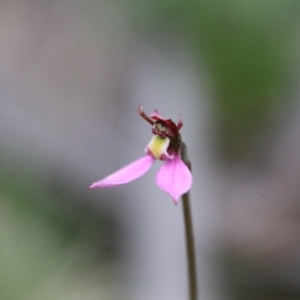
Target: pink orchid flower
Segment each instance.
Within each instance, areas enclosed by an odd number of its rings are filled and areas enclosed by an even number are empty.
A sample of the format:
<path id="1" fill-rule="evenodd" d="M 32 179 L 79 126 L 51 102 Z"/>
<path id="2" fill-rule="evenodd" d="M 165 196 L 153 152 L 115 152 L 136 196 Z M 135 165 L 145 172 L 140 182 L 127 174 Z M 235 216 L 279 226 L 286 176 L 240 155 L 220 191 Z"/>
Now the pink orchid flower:
<path id="1" fill-rule="evenodd" d="M 180 155 L 182 140 L 179 131 L 183 124 L 180 116 L 177 125 L 170 119 L 166 119 L 161 116 L 156 109 L 153 112 L 150 116 L 147 116 L 144 111 L 141 104 L 139 107 L 139 113 L 146 121 L 152 125 L 152 133 L 154 134 L 151 140 L 145 150 L 146 155 L 103 179 L 92 184 L 88 189 L 105 188 L 112 187 L 128 183 L 144 175 L 150 168 L 157 159 L 165 162 L 159 170 L 156 176 L 156 182 L 159 187 L 170 195 L 175 203 L 176 205 L 180 196 L 190 190 L 192 183 L 192 175 L 189 169 L 182 160 Z"/>

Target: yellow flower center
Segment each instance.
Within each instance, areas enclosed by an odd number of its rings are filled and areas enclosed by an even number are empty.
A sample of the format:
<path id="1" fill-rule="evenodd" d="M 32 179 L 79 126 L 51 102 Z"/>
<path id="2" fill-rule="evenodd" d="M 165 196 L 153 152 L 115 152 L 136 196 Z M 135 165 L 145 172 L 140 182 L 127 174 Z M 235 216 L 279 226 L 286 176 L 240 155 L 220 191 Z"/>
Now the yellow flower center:
<path id="1" fill-rule="evenodd" d="M 151 140 L 146 149 L 147 152 L 151 151 L 152 156 L 156 158 L 156 159 L 160 159 L 162 156 L 163 155 L 169 156 L 167 152 L 168 147 L 170 143 L 170 141 L 168 137 L 163 137 L 156 135 L 154 135 Z"/>

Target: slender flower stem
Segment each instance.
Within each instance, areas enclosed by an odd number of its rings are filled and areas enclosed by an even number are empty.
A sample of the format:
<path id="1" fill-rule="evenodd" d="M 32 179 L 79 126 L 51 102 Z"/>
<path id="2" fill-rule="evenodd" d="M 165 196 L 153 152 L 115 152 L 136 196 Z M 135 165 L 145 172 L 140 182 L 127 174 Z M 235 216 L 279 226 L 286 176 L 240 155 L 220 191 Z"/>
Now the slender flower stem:
<path id="1" fill-rule="evenodd" d="M 197 300 L 197 286 L 196 265 L 196 261 L 194 241 L 192 221 L 191 207 L 190 202 L 190 193 L 188 192 L 182 195 L 183 209 L 184 220 L 185 230 L 186 242 L 187 256 L 188 266 L 189 288 L 189 292 L 190 300 Z M 187 152 L 187 148 L 185 143 L 182 143 L 181 148 L 181 156 L 183 161 L 191 171 L 191 164 L 188 159 Z"/>

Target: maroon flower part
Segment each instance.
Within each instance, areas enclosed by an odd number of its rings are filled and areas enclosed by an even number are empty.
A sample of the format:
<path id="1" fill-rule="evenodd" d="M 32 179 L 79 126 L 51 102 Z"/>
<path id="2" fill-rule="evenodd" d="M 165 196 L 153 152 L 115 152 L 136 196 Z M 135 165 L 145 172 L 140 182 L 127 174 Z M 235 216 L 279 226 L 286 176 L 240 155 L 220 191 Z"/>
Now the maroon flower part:
<path id="1" fill-rule="evenodd" d="M 177 203 L 180 196 L 185 193 L 191 188 L 192 182 L 192 174 L 182 160 L 180 153 L 182 140 L 179 131 L 183 125 L 181 117 L 180 115 L 179 117 L 177 125 L 170 119 L 163 118 L 156 109 L 152 113 L 149 117 L 144 112 L 142 105 L 140 105 L 138 110 L 140 115 L 149 123 L 152 125 L 152 130 L 153 136 L 145 150 L 147 155 L 128 165 L 105 178 L 92 184 L 88 189 L 103 188 L 116 186 L 128 183 L 144 175 L 150 168 L 155 161 L 157 159 L 165 162 L 158 172 L 156 178 L 156 182 L 159 187 L 170 195 L 175 203 Z"/>
<path id="2" fill-rule="evenodd" d="M 144 110 L 142 105 L 140 105 L 138 109 L 140 115 L 148 122 L 153 126 L 152 129 L 152 133 L 158 135 L 162 137 L 168 137 L 174 139 L 178 139 L 179 135 L 180 137 L 179 131 L 183 125 L 181 117 L 181 115 L 179 116 L 177 125 L 170 119 L 166 119 L 162 117 L 156 109 L 155 109 L 149 117 L 145 114 Z"/>

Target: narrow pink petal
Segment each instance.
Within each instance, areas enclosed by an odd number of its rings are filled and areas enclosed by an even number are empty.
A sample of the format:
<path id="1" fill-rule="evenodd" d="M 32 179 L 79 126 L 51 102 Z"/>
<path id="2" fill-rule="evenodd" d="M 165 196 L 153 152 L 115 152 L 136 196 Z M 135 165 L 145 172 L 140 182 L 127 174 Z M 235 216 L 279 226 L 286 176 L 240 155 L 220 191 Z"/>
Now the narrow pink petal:
<path id="1" fill-rule="evenodd" d="M 155 108 L 154 111 L 150 114 L 150 118 L 157 119 L 159 119 L 164 120 L 164 119 Z"/>
<path id="2" fill-rule="evenodd" d="M 148 155 L 145 155 L 147 156 L 141 158 L 134 162 L 126 166 L 105 178 L 101 180 L 94 183 L 88 188 L 89 190 L 97 188 L 104 188 L 116 186 L 128 183 L 140 177 L 146 173 L 150 168 L 154 162 L 155 160 L 154 158 Z"/>
<path id="3" fill-rule="evenodd" d="M 190 171 L 187 167 L 183 162 L 180 157 L 176 156 L 173 160 L 168 160 L 159 170 L 156 177 L 156 182 L 159 187 L 164 191 L 170 194 L 176 205 L 179 197 L 185 193 L 191 188 L 192 182 L 192 175 Z"/>

